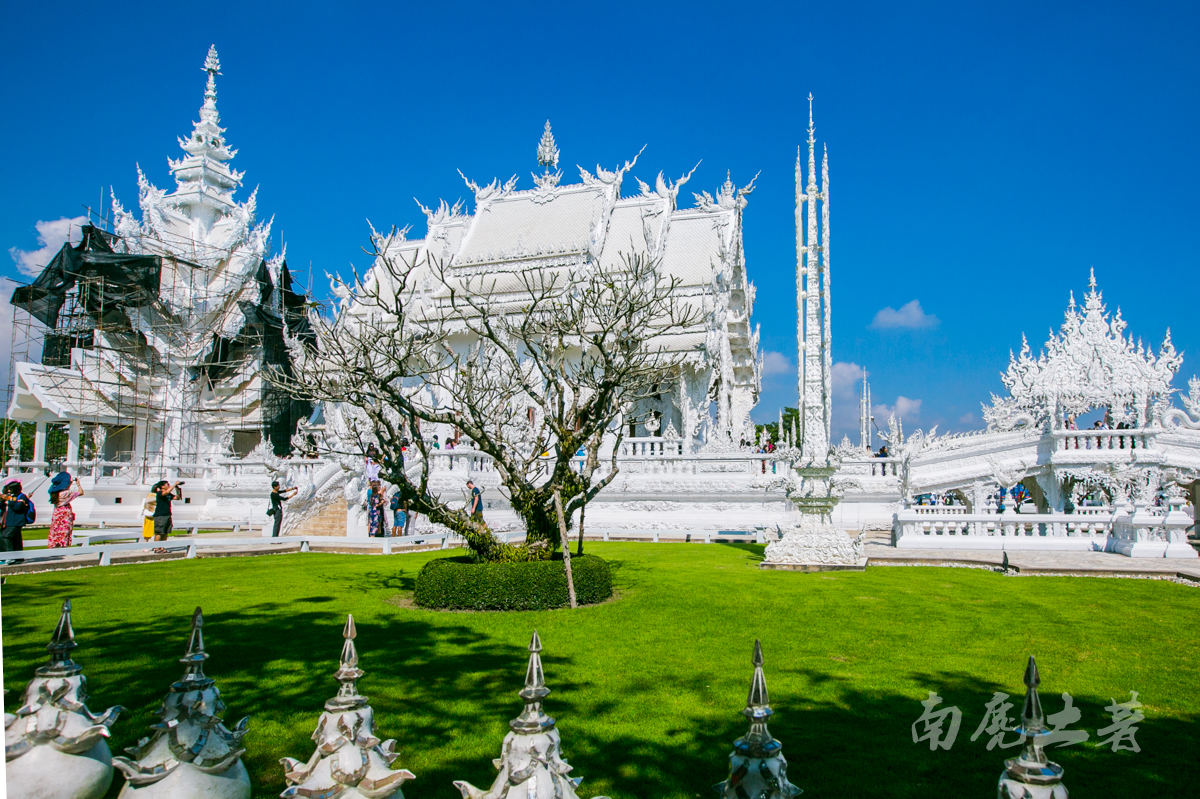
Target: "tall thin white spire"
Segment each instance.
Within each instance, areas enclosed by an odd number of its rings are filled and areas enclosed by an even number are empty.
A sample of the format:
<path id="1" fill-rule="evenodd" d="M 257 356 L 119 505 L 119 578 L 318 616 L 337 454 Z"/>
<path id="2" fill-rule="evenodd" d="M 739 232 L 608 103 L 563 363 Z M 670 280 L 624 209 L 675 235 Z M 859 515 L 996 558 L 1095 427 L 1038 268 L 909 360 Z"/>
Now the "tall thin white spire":
<path id="1" fill-rule="evenodd" d="M 873 418 L 871 411 L 871 398 L 869 385 L 867 381 L 867 375 L 864 369 L 860 399 L 860 448 L 870 451 L 872 442 L 871 429 Z"/>
<path id="2" fill-rule="evenodd" d="M 815 126 L 812 115 L 812 94 L 809 94 L 810 114 L 808 133 L 808 176 L 802 192 L 802 171 L 798 152 L 796 171 L 796 191 L 799 372 L 800 441 L 802 466 L 822 466 L 828 464 L 831 415 L 831 368 L 828 240 L 829 212 L 826 204 L 829 186 L 827 153 L 822 159 L 822 186 L 817 183 Z M 807 214 L 802 227 L 802 205 L 807 203 Z M 823 204 L 818 218 L 818 203 Z"/>

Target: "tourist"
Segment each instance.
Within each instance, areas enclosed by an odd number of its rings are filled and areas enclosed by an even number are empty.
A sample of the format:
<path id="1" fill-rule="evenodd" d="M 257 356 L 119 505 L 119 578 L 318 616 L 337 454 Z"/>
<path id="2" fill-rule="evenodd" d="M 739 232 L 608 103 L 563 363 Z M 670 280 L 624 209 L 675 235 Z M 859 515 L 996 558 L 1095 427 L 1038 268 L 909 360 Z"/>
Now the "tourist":
<path id="1" fill-rule="evenodd" d="M 468 480 L 466 485 L 470 493 L 470 499 L 468 507 L 469 513 L 472 518 L 481 524 L 483 523 L 483 510 L 481 494 L 481 490 L 474 485 L 473 481 Z"/>
<path id="2" fill-rule="evenodd" d="M 439 441 L 439 437 L 436 433 L 433 436 L 433 441 L 432 445 L 433 449 L 440 449 L 441 447 Z"/>
<path id="3" fill-rule="evenodd" d="M 400 491 L 396 491 L 392 496 L 389 506 L 389 508 L 393 513 L 393 533 L 397 535 L 403 535 L 406 526 L 407 508 L 407 501 L 403 501 Z"/>
<path id="4" fill-rule="evenodd" d="M 373 537 L 379 537 L 386 534 L 386 517 L 384 509 L 383 493 L 381 483 L 377 480 L 371 482 L 369 486 L 367 507 L 368 517 L 368 536 Z"/>
<path id="5" fill-rule="evenodd" d="M 378 452 L 374 444 L 368 446 L 365 455 L 365 459 L 364 476 L 368 486 L 367 502 L 368 508 L 372 503 L 373 499 L 372 486 L 380 480 L 381 466 L 378 456 Z"/>
<path id="6" fill-rule="evenodd" d="M 160 480 L 152 487 L 155 494 L 155 506 L 153 518 L 154 530 L 154 541 L 165 543 L 172 529 L 172 513 L 171 502 L 182 499 L 182 490 L 183 480 L 172 484 L 165 480 Z M 166 553 L 166 548 L 155 548 L 153 552 Z"/>
<path id="7" fill-rule="evenodd" d="M 48 491 L 53 511 L 48 537 L 48 548 L 71 547 L 75 517 L 71 504 L 73 499 L 83 496 L 83 491 L 77 478 L 73 480 L 70 474 L 64 471 L 57 474 L 51 480 Z"/>
<path id="8" fill-rule="evenodd" d="M 143 509 L 142 542 L 147 543 L 152 539 L 154 534 L 154 514 L 156 503 L 157 492 L 153 488 L 148 494 L 144 502 Z"/>
<path id="9" fill-rule="evenodd" d="M 297 486 L 283 489 L 278 481 L 272 481 L 269 507 L 267 513 L 273 517 L 273 526 L 272 537 L 279 537 L 281 530 L 283 515 L 283 503 L 293 497 L 298 490 Z"/>
<path id="10" fill-rule="evenodd" d="M 9 481 L 0 494 L 0 552 L 16 552 L 23 551 L 23 528 L 35 520 L 35 513 L 32 501 L 23 493 L 21 483 L 17 481 Z M 9 564 L 21 564 L 24 560 L 10 560 Z"/>

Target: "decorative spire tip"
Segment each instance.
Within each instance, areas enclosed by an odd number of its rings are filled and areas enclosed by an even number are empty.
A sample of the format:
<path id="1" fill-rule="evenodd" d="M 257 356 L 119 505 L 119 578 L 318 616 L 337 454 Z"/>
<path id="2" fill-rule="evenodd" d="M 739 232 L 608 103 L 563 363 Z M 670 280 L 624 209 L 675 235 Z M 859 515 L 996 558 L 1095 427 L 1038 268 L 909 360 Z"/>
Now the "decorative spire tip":
<path id="1" fill-rule="evenodd" d="M 220 65 L 218 55 L 215 44 L 211 44 L 209 49 L 202 70 L 206 71 L 213 74 L 220 74 Z"/>

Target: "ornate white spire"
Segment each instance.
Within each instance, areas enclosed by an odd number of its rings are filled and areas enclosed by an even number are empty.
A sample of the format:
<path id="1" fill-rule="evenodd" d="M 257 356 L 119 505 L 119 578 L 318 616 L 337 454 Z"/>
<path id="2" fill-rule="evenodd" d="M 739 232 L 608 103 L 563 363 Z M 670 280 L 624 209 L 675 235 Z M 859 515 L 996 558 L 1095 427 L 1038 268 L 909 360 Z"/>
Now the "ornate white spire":
<path id="1" fill-rule="evenodd" d="M 557 170 L 560 153 L 553 136 L 549 120 L 545 122 L 545 127 L 537 149 L 537 160 L 539 165 L 545 168 L 545 172 L 541 175 L 534 174 L 533 178 L 536 185 L 542 189 L 548 189 L 558 185 L 562 172 Z"/>
<path id="2" fill-rule="evenodd" d="M 860 402 L 860 447 L 869 452 L 872 446 L 871 427 L 873 420 L 871 409 L 871 395 L 866 373 L 864 369 Z"/>
<path id="3" fill-rule="evenodd" d="M 815 128 L 812 117 L 812 94 L 809 94 L 810 116 L 808 131 L 808 176 L 806 186 L 802 189 L 802 173 L 799 150 L 796 167 L 797 280 L 798 301 L 799 391 L 801 466 L 826 466 L 829 461 L 831 409 L 831 330 L 828 249 L 829 210 L 827 204 L 829 184 L 827 153 L 822 160 L 822 188 L 817 183 L 815 148 Z M 807 219 L 802 218 L 804 203 L 807 203 Z M 822 204 L 820 224 L 818 220 L 818 202 Z"/>
<path id="4" fill-rule="evenodd" d="M 208 74 L 203 106 L 200 110 L 200 121 L 194 123 L 192 134 L 185 139 L 179 138 L 179 144 L 188 155 L 178 161 L 169 160 L 170 169 L 177 182 L 177 189 L 172 195 L 178 205 L 192 209 L 194 218 L 199 218 L 210 226 L 220 216 L 234 208 L 233 192 L 240 185 L 244 174 L 230 169 L 227 163 L 235 157 L 237 151 L 228 149 L 216 104 L 217 97 L 215 76 L 221 74 L 217 51 L 214 44 L 209 50 L 202 69 Z"/>

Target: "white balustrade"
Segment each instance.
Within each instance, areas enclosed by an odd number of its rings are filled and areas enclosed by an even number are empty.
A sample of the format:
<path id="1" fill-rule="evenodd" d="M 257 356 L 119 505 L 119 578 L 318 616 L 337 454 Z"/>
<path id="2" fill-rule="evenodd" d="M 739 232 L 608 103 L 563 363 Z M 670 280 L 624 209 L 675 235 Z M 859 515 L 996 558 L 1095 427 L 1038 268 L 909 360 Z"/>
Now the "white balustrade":
<path id="1" fill-rule="evenodd" d="M 1140 556 L 1195 557 L 1195 551 L 1187 544 L 1186 533 L 1193 520 L 1177 508 L 1141 507 L 1131 517 L 1127 511 L 1088 507 L 1076 513 L 969 513 L 958 507 L 925 506 L 906 508 L 893 516 L 893 544 L 899 548 L 1022 549 L 1105 550 Z"/>
<path id="2" fill-rule="evenodd" d="M 1057 451 L 1118 450 L 1143 450 L 1155 447 L 1156 431 L 1148 429 L 1141 428 L 1137 429 L 1100 430 L 1096 429 L 1071 431 L 1054 431 Z"/>
<path id="3" fill-rule="evenodd" d="M 620 456 L 625 457 L 664 457 L 683 454 L 683 442 L 679 439 L 666 439 L 659 437 L 636 437 L 622 439 Z"/>

